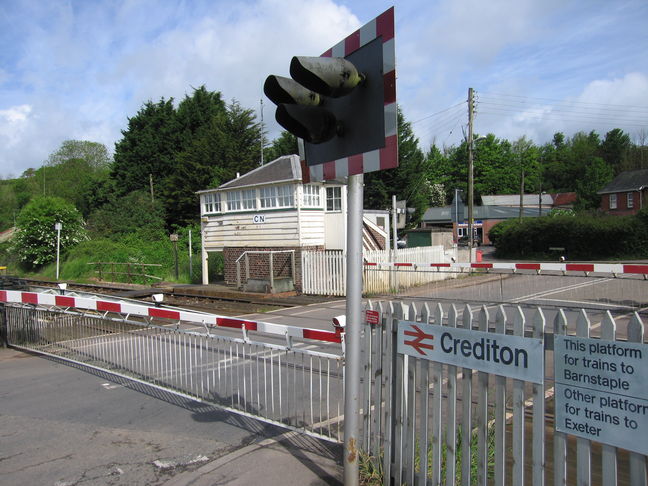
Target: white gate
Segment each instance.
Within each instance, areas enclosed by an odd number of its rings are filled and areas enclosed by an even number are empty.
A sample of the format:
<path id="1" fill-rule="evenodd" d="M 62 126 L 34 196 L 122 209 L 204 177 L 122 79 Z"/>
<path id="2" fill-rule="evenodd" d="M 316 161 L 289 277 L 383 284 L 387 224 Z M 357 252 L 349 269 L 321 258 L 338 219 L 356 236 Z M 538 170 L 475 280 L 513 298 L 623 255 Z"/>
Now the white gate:
<path id="1" fill-rule="evenodd" d="M 450 258 L 445 253 L 442 246 L 399 249 L 394 251 L 380 250 L 363 250 L 363 258 L 366 263 L 363 270 L 363 294 L 383 294 L 393 292 L 413 287 L 434 281 L 456 277 L 454 274 L 442 272 L 416 272 L 413 264 L 434 262 L 439 263 L 446 263 Z M 302 292 L 306 294 L 346 296 L 346 255 L 341 251 L 302 251 Z M 388 266 L 382 267 L 379 263 L 390 263 L 397 265 L 401 261 L 403 266 Z"/>

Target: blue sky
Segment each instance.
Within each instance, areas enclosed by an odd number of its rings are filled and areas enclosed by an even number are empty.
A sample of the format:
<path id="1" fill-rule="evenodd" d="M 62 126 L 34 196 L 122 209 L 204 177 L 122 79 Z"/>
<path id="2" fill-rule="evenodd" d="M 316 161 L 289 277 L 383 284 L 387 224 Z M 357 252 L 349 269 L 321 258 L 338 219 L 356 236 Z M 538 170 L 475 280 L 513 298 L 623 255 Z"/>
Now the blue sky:
<path id="1" fill-rule="evenodd" d="M 396 10 L 397 97 L 407 120 L 411 122 L 423 148 L 457 144 L 467 123 L 466 97 L 469 86 L 477 91 L 476 133 L 490 133 L 513 140 L 524 135 L 538 143 L 546 143 L 557 130 L 570 135 L 579 130 L 604 132 L 619 126 L 637 140 L 648 128 L 648 0 L 411 0 L 407 1 L 259 0 L 240 1 L 200 0 L 73 0 L 0 0 L 0 177 L 18 176 L 27 168 L 38 167 L 67 139 L 89 140 L 103 143 L 112 151 L 128 121 L 146 101 L 172 97 L 177 101 L 202 84 L 258 112 L 264 78 L 269 74 L 286 75 L 292 55 L 317 55 L 394 4 Z M 264 116 L 271 139 L 279 133 L 272 104 L 264 98 Z"/>

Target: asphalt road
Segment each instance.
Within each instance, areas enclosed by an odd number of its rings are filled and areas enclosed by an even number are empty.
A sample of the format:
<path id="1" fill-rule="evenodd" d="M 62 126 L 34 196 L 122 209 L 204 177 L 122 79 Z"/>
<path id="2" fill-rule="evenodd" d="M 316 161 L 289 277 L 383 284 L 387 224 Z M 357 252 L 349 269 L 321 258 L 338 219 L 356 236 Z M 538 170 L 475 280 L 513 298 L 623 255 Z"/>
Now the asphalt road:
<path id="1" fill-rule="evenodd" d="M 264 484 L 283 484 L 287 477 L 295 484 L 338 484 L 340 451 L 319 441 L 299 437 L 299 446 L 283 435 L 284 430 L 145 386 L 119 379 L 104 373 L 80 369 L 70 365 L 0 347 L 0 482 L 3 486 L 44 485 L 62 486 L 91 485 L 161 485 L 173 480 L 173 484 L 253 484 L 265 477 Z M 274 459 L 266 465 L 259 463 L 261 458 Z M 284 438 L 281 443 L 267 438 Z"/>

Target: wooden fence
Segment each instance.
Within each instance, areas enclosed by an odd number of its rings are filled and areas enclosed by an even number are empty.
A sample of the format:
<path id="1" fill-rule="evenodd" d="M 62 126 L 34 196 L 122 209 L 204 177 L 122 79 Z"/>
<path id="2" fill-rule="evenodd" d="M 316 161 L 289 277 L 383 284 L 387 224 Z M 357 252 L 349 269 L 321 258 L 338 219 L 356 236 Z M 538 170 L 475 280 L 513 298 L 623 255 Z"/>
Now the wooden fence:
<path id="1" fill-rule="evenodd" d="M 302 251 L 302 292 L 306 294 L 346 296 L 346 257 L 343 251 Z M 381 294 L 395 292 L 434 281 L 455 277 L 457 274 L 431 271 L 427 272 L 418 272 L 413 268 L 389 268 L 381 269 L 374 266 L 363 268 L 363 294 Z M 393 251 L 382 250 L 364 251 L 362 256 L 365 261 L 377 263 L 397 262 L 418 263 L 445 262 L 450 259 L 445 254 L 442 246 L 401 249 Z"/>
<path id="2" fill-rule="evenodd" d="M 592 484 L 646 486 L 646 434 L 634 434 L 636 445 L 642 453 L 634 452 L 557 430 L 554 421 L 554 405 L 559 401 L 564 408 L 564 397 L 554 396 L 554 361 L 553 344 L 555 335 L 588 338 L 595 332 L 597 343 L 619 339 L 617 327 L 623 320 L 623 343 L 636 342 L 644 360 L 648 357 L 648 345 L 644 344 L 644 324 L 637 313 L 615 319 L 608 311 L 598 314 L 594 324 L 584 309 L 574 314 L 560 310 L 499 305 L 492 311 L 486 307 L 458 309 L 454 304 L 443 306 L 439 303 L 407 304 L 389 302 L 368 303 L 367 309 L 380 312 L 380 324 L 376 326 L 364 325 L 363 344 L 365 368 L 362 380 L 363 440 L 362 447 L 383 475 L 383 485 L 410 485 L 543 485 Z M 397 326 L 425 323 L 442 331 L 458 328 L 518 336 L 543 340 L 544 363 L 533 363 L 544 376 L 544 383 L 535 383 L 397 353 Z M 644 397 L 635 416 L 641 429 L 648 427 L 647 401 Z M 545 331 L 547 313 L 555 313 L 552 332 Z M 602 423 L 591 418 L 587 422 L 591 428 Z M 596 394 L 588 389 L 580 398 Z M 430 342 L 439 345 L 439 339 Z"/>

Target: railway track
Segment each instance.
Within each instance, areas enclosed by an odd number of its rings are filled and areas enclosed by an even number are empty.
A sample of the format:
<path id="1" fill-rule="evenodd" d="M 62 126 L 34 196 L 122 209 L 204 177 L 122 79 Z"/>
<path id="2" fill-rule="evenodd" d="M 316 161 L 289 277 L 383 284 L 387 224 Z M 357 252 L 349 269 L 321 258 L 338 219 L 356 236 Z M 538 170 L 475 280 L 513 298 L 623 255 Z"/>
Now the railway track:
<path id="1" fill-rule="evenodd" d="M 264 299 L 241 296 L 222 296 L 206 295 L 178 292 L 173 289 L 168 289 L 120 284 L 96 284 L 71 282 L 67 284 L 66 292 L 76 291 L 106 295 L 144 302 L 151 303 L 153 294 L 162 294 L 164 305 L 227 315 L 238 315 L 265 312 L 293 307 L 299 304 L 287 302 L 281 299 Z M 58 288 L 58 282 L 46 280 L 25 278 L 1 277 L 3 283 L 0 288 L 26 289 L 31 288 Z"/>

